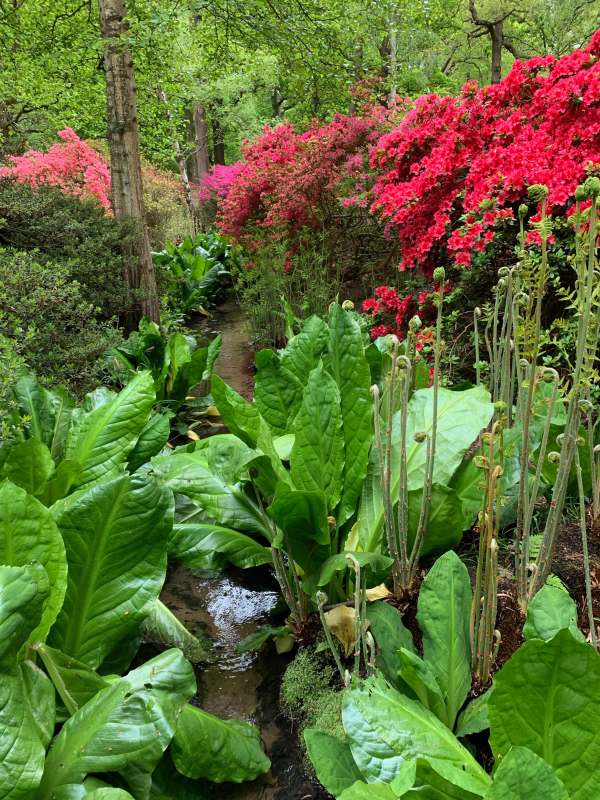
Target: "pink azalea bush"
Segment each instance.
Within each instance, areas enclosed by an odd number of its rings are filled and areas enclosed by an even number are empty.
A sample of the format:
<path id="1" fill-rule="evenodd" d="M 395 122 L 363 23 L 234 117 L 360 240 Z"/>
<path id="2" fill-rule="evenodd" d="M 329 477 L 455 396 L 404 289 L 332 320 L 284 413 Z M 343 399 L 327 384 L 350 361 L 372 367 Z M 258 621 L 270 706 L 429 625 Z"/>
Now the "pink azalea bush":
<path id="1" fill-rule="evenodd" d="M 21 183 L 35 187 L 43 185 L 53 186 L 68 194 L 84 198 L 95 198 L 106 211 L 110 212 L 110 169 L 104 158 L 95 149 L 85 142 L 69 127 L 57 133 L 62 142 L 52 145 L 47 152 L 30 150 L 19 156 L 11 156 L 9 165 L 0 166 L 0 177 L 11 178 Z"/>

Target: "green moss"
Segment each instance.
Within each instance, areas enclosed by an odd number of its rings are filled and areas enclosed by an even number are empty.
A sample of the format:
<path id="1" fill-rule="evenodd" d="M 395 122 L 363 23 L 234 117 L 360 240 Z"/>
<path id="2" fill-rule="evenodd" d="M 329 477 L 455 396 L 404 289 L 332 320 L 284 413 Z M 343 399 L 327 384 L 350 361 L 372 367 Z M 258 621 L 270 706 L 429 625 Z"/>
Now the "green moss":
<path id="1" fill-rule="evenodd" d="M 313 727 L 345 740 L 341 719 L 342 690 L 331 685 L 336 670 L 325 656 L 317 652 L 315 647 L 311 646 L 300 650 L 292 663 L 288 666 L 282 681 L 280 700 L 284 711 L 299 727 L 299 740 L 303 743 L 302 731 L 308 727 Z"/>

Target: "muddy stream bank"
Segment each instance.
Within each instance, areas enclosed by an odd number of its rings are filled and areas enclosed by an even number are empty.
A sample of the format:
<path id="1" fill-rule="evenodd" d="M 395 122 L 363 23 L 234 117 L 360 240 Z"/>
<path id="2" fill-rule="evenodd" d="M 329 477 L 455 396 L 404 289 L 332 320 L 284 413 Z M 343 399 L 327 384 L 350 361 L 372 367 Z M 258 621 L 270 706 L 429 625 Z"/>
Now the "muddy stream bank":
<path id="1" fill-rule="evenodd" d="M 162 595 L 163 601 L 192 632 L 205 634 L 212 640 L 215 650 L 215 663 L 200 666 L 198 672 L 199 704 L 209 712 L 225 719 L 235 718 L 253 722 L 260 727 L 265 749 L 272 762 L 271 772 L 249 784 L 221 784 L 217 790 L 218 800 L 321 800 L 328 796 L 306 774 L 296 732 L 279 708 L 279 694 L 282 676 L 291 656 L 278 656 L 272 643 L 267 643 L 260 652 L 238 653 L 236 647 L 239 642 L 267 622 L 279 599 L 276 582 L 266 568 L 251 570 L 232 570 L 227 573 L 193 571 L 180 565 L 173 565 L 169 570 Z M 215 311 L 210 319 L 198 321 L 194 328 L 201 337 L 208 339 L 223 333 L 223 345 L 214 371 L 246 398 L 251 398 L 253 388 L 252 353 L 245 319 L 240 306 L 230 301 Z"/>

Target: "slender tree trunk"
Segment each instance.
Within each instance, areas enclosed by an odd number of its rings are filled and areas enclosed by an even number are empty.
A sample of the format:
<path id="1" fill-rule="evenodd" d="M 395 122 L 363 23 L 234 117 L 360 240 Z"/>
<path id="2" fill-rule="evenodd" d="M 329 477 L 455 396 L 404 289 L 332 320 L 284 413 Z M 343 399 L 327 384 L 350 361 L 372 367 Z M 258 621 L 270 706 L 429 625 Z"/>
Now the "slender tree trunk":
<path id="1" fill-rule="evenodd" d="M 503 21 L 490 24 L 489 30 L 491 41 L 492 52 L 491 61 L 491 83 L 497 83 L 501 81 L 502 75 L 502 53 L 504 37 L 503 32 Z"/>
<path id="2" fill-rule="evenodd" d="M 175 159 L 178 167 L 186 204 L 190 218 L 193 233 L 197 233 L 197 205 L 194 200 L 190 184 L 187 168 L 186 158 L 181 148 L 176 129 L 173 120 L 173 116 L 169 108 L 167 95 L 164 90 L 159 89 L 158 94 L 159 98 L 165 105 L 165 113 L 170 126 L 170 132 Z"/>
<path id="3" fill-rule="evenodd" d="M 215 164 L 225 165 L 225 146 L 223 136 L 223 131 L 219 119 L 212 119 L 213 137 L 213 158 Z"/>
<path id="4" fill-rule="evenodd" d="M 398 30 L 397 10 L 395 4 L 390 15 L 389 24 L 390 62 L 389 60 L 390 87 L 388 99 L 390 105 L 396 102 L 398 86 Z"/>
<path id="5" fill-rule="evenodd" d="M 208 130 L 204 105 L 197 105 L 192 112 L 192 116 L 193 140 L 195 145 L 194 158 L 198 183 L 201 183 L 202 179 L 210 170 L 210 164 L 208 142 Z"/>
<path id="6" fill-rule="evenodd" d="M 132 55 L 124 37 L 127 30 L 125 0 L 99 0 L 101 29 L 104 42 L 104 60 L 107 90 L 107 136 L 110 150 L 111 170 L 111 199 L 115 218 L 121 220 L 132 220 L 136 226 L 136 233 L 123 248 L 125 264 L 125 281 L 128 287 L 139 294 L 139 307 L 127 321 L 130 327 L 134 327 L 140 314 L 159 322 L 159 307 L 155 275 L 144 209 L 135 87 Z"/>

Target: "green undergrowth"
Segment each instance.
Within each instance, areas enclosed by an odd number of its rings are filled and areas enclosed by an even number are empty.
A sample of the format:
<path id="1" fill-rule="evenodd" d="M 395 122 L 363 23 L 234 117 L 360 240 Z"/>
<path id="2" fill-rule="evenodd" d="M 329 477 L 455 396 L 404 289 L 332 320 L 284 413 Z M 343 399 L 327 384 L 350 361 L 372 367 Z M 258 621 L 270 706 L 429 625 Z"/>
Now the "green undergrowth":
<path id="1" fill-rule="evenodd" d="M 298 727 L 298 738 L 304 750 L 305 746 L 302 734 L 305 728 L 314 727 L 344 741 L 347 738 L 342 726 L 341 711 L 343 692 L 332 685 L 335 673 L 335 668 L 325 655 L 317 651 L 317 646 L 311 646 L 300 649 L 283 676 L 280 697 L 281 705 L 285 713 Z"/>

